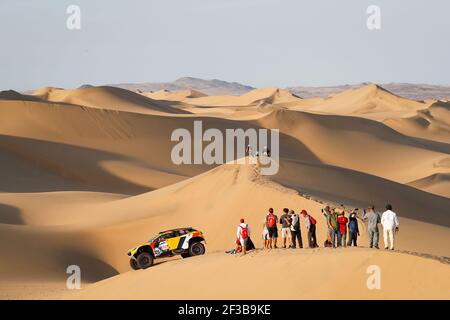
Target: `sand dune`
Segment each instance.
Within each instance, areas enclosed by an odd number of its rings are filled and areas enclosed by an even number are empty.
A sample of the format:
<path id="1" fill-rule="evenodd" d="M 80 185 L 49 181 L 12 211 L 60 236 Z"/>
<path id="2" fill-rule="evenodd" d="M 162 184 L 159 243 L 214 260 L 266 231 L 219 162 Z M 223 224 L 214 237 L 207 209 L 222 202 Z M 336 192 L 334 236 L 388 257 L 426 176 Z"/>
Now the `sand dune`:
<path id="1" fill-rule="evenodd" d="M 394 129 L 404 134 L 441 142 L 449 143 L 450 139 L 450 103 L 446 102 L 437 102 L 431 104 L 431 106 L 425 109 L 417 111 L 416 115 L 406 118 L 398 118 L 388 119 L 383 122 Z"/>
<path id="2" fill-rule="evenodd" d="M 254 252 L 244 257 L 218 253 L 196 258 L 186 261 L 179 260 L 158 265 L 149 270 L 127 273 L 97 283 L 79 292 L 63 297 L 71 299 L 94 299 L 98 297 L 105 299 L 210 299 L 214 297 L 218 299 L 278 299 L 449 299 L 448 289 L 450 282 L 448 274 L 449 266 L 440 262 L 404 254 L 395 254 L 364 249 L 348 249 L 331 252 L 325 249 L 298 251 L 286 250 Z M 379 266 L 383 273 L 381 290 L 368 290 L 367 285 L 367 268 L 371 265 Z M 166 273 L 177 274 L 177 285 L 185 289 L 175 293 L 167 287 Z M 263 281 L 271 271 L 275 272 L 277 283 L 283 283 L 282 288 L 274 288 Z M 236 289 L 239 279 L 245 279 L 246 285 Z M 408 272 L 404 272 L 404 265 L 410 266 Z M 443 279 L 437 285 L 435 281 L 437 277 Z M 192 284 L 192 279 L 197 279 L 195 287 Z M 220 277 L 216 276 L 220 269 Z M 312 276 L 318 274 L 322 276 Z"/>
<path id="3" fill-rule="evenodd" d="M 12 92 L 1 94 L 0 107 L 0 296 L 8 298 L 165 298 L 168 291 L 179 279 L 166 280 L 166 274 L 177 272 L 188 282 L 187 274 L 202 277 L 197 290 L 188 290 L 182 298 L 265 298 L 269 293 L 261 280 L 265 273 L 264 265 L 276 269 L 301 268 L 302 272 L 280 276 L 280 282 L 289 282 L 287 289 L 270 298 L 447 298 L 449 266 L 427 256 L 450 256 L 450 228 L 448 182 L 450 146 L 445 131 L 449 121 L 447 104 L 411 101 L 398 97 L 374 85 L 339 94 L 329 99 L 302 99 L 277 88 L 257 89 L 241 96 L 205 96 L 193 91 L 152 93 L 149 97 L 118 88 L 93 87 L 70 90 L 46 88 L 36 92 L 31 98 Z M 235 227 L 242 216 L 251 224 L 254 242 L 259 246 L 262 220 L 268 208 L 273 207 L 279 215 L 283 207 L 308 210 L 319 221 L 317 233 L 320 245 L 325 240 L 326 226 L 320 210 L 326 204 L 345 204 L 352 208 L 375 204 L 380 210 L 389 201 L 400 216 L 401 226 L 396 249 L 417 252 L 420 256 L 396 252 L 384 252 L 362 249 L 337 250 L 257 251 L 246 257 L 226 256 L 223 251 L 233 247 Z M 192 165 L 174 165 L 169 155 L 176 142 L 170 141 L 171 132 L 179 127 L 192 130 L 194 120 L 202 120 L 204 129 L 265 128 L 280 128 L 280 170 L 275 176 L 260 176 L 258 164 Z M 163 262 L 146 271 L 130 272 L 126 250 L 162 230 L 181 226 L 192 226 L 206 232 L 208 254 L 203 257 Z M 369 264 L 378 264 L 386 271 L 385 288 L 378 292 L 368 291 L 365 285 L 366 269 Z M 67 275 L 65 269 L 70 263 L 82 267 L 84 290 L 73 296 L 64 287 Z M 230 286 L 237 270 L 241 270 L 250 284 L 247 292 L 235 293 Z M 331 266 L 339 266 L 313 284 L 307 275 Z M 340 278 L 342 269 L 355 276 L 356 281 L 341 294 L 334 290 L 347 284 L 347 278 Z M 404 124 L 419 115 L 431 123 L 427 128 Z M 360 245 L 367 246 L 367 229 L 361 221 Z M 430 130 L 429 140 L 420 130 Z M 402 272 L 406 267 L 413 268 L 411 273 Z M 218 270 L 224 275 L 220 279 L 216 276 Z M 302 221 L 303 239 L 306 232 Z M 429 281 L 437 277 L 443 281 Z"/>
<path id="4" fill-rule="evenodd" d="M 260 89 L 255 89 L 247 93 L 240 96 L 211 96 L 187 99 L 183 100 L 184 102 L 199 106 L 220 106 L 224 107 L 231 106 L 244 106 L 255 105 L 263 103 L 276 104 L 288 103 L 301 100 L 302 99 L 285 90 L 277 88 L 262 88 Z"/>
<path id="5" fill-rule="evenodd" d="M 428 104 L 407 99 L 397 96 L 377 85 L 371 84 L 359 88 L 347 90 L 325 99 L 322 103 L 317 103 L 315 99 L 313 105 L 300 107 L 300 110 L 307 110 L 312 112 L 338 114 L 339 115 L 351 115 L 369 118 L 381 121 L 391 117 L 405 117 L 414 115 L 417 110 L 426 108 Z"/>
<path id="6" fill-rule="evenodd" d="M 256 245 L 260 244 L 257 229 L 268 206 L 273 206 L 278 212 L 283 206 L 306 209 L 318 219 L 318 237 L 320 244 L 324 240 L 326 227 L 320 215 L 321 204 L 299 196 L 296 192 L 269 181 L 259 176 L 253 165 L 224 165 L 206 173 L 159 190 L 137 196 L 114 200 L 106 199 L 82 206 L 83 214 L 79 214 L 76 210 L 72 210 L 71 225 L 50 228 L 43 226 L 10 226 L 2 225 L 2 238 L 7 239 L 14 237 L 14 243 L 1 242 L 0 246 L 5 257 L 12 254 L 28 242 L 29 254 L 13 260 L 1 259 L 2 280 L 29 281 L 47 281 L 62 282 L 65 276 L 63 267 L 74 261 L 83 269 L 87 269 L 86 284 L 130 270 L 125 253 L 127 249 L 163 229 L 176 226 L 192 225 L 204 231 L 207 238 L 209 252 L 222 251 L 233 246 L 233 238 L 236 222 L 242 215 L 254 228 Z M 432 231 L 436 236 L 441 235 L 435 242 L 441 244 L 433 249 L 441 254 L 448 254 L 449 229 L 421 223 L 421 233 L 414 232 L 414 222 L 402 218 L 402 227 L 409 231 L 401 234 L 398 249 L 411 250 L 418 247 L 414 243 L 425 241 L 427 246 L 435 245 L 433 241 L 426 241 Z M 365 229 L 361 224 L 362 237 L 359 241 L 367 241 Z M 352 260 L 345 259 L 347 264 L 358 265 L 358 259 Z M 46 213 L 45 221 L 50 221 L 55 214 Z M 349 290 L 349 295 L 355 297 L 358 291 Z M 31 199 L 22 199 L 20 203 L 29 202 L 32 207 Z M 165 285 L 161 285 L 160 290 L 170 287 L 170 282 Z M 286 263 L 294 263 L 294 257 L 289 257 Z M 31 259 L 35 262 L 29 266 L 24 262 Z M 55 205 L 54 200 L 48 196 L 47 200 Z M 271 258 L 267 257 L 263 260 L 270 264 Z M 31 239 L 39 239 L 38 242 L 29 243 Z M 228 201 L 222 201 L 225 194 Z M 44 201 L 41 206 L 47 206 Z"/>
<path id="7" fill-rule="evenodd" d="M 329 115 L 322 115 L 286 110 L 278 110 L 257 121 L 263 126 L 270 128 L 279 128 L 284 133 L 295 138 L 300 142 L 323 163 L 368 173 L 372 174 L 402 183 L 434 173 L 448 171 L 448 166 L 436 165 L 449 157 L 450 147 L 446 144 L 439 144 L 427 143 L 421 140 L 404 136 L 378 122 L 367 119 Z"/>
<path id="8" fill-rule="evenodd" d="M 182 101 L 186 99 L 193 98 L 197 98 L 206 97 L 207 95 L 199 91 L 195 90 L 181 90 L 177 91 L 159 90 L 160 91 L 152 92 L 147 92 L 142 94 L 153 99 L 159 100 L 178 101 Z"/>
<path id="9" fill-rule="evenodd" d="M 436 194 L 441 195 L 445 197 L 450 198 L 450 173 L 443 173 L 439 174 L 436 174 L 417 180 L 408 183 L 408 185 Z"/>
<path id="10" fill-rule="evenodd" d="M 41 101 L 41 99 L 37 97 L 30 95 L 22 94 L 16 91 L 12 90 L 8 90 L 4 91 L 0 91 L 0 100 L 8 100 L 27 101 Z"/>
<path id="11" fill-rule="evenodd" d="M 61 102 L 94 108 L 98 108 L 131 112 L 150 114 L 171 113 L 185 113 L 184 111 L 171 107 L 170 103 L 153 100 L 142 95 L 124 89 L 104 86 L 102 87 L 89 87 L 69 90 L 54 88 L 43 88 L 35 92 L 33 95 L 47 101 L 56 102 Z"/>

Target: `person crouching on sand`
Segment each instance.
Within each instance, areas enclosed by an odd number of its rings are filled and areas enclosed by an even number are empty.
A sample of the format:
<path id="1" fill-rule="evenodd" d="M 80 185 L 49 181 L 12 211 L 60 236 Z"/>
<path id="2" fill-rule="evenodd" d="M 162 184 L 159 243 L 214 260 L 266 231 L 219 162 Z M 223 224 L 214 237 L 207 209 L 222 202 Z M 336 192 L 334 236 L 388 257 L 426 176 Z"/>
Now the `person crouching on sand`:
<path id="1" fill-rule="evenodd" d="M 242 252 L 245 256 L 247 249 L 247 243 L 250 236 L 250 229 L 248 224 L 246 224 L 244 219 L 242 217 L 240 220 L 240 224 L 237 228 L 237 232 L 236 234 L 239 241 L 242 247 Z"/>

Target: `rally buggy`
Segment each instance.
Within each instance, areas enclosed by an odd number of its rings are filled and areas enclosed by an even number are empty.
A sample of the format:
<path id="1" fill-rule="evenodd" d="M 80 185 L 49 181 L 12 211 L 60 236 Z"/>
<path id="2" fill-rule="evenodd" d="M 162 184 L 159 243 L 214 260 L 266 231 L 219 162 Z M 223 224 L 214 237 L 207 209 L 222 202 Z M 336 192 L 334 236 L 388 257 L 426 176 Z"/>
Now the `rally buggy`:
<path id="1" fill-rule="evenodd" d="M 141 269 L 145 269 L 153 265 L 154 258 L 168 257 L 180 255 L 184 258 L 193 256 L 202 255 L 205 253 L 205 240 L 202 232 L 199 231 L 190 227 L 180 228 L 163 231 L 151 239 L 147 242 L 129 250 L 127 255 L 130 256 L 130 265 L 134 270 Z"/>

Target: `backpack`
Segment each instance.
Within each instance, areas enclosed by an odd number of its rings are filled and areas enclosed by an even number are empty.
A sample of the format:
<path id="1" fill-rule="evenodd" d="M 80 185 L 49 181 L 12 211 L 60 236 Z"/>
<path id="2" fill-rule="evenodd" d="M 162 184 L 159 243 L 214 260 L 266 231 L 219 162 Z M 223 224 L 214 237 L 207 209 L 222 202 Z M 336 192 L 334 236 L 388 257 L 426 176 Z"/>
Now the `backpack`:
<path id="1" fill-rule="evenodd" d="M 244 227 L 241 226 L 241 235 L 242 239 L 247 239 L 248 237 L 248 226 Z"/>
<path id="2" fill-rule="evenodd" d="M 267 225 L 268 227 L 272 227 L 276 224 L 275 217 L 273 214 L 269 214 L 267 218 Z"/>
<path id="3" fill-rule="evenodd" d="M 311 216 L 309 216 L 310 220 L 310 222 L 312 225 L 316 225 L 317 221 Z"/>

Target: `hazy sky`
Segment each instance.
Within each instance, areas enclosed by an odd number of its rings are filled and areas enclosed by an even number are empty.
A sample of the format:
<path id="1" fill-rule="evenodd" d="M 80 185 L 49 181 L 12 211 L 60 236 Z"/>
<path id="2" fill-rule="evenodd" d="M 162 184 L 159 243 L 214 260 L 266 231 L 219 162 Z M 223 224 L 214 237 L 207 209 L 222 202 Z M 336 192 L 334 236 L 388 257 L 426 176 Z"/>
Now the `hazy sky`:
<path id="1" fill-rule="evenodd" d="M 315 1 L 285 0 L 118 0 L 99 1 L 93 0 L 0 0 L 0 89 L 27 90 L 45 86 L 52 86 L 72 88 L 85 84 L 95 85 L 124 82 L 163 82 L 186 76 L 234 81 L 255 86 L 331 85 L 364 82 L 408 82 L 450 85 L 450 1 L 446 0 L 369 0 Z M 67 7 L 74 4 L 81 8 L 81 30 L 70 30 L 66 27 Z M 366 25 L 367 16 L 366 10 L 369 5 L 378 5 L 381 9 L 381 30 L 369 30 Z"/>

